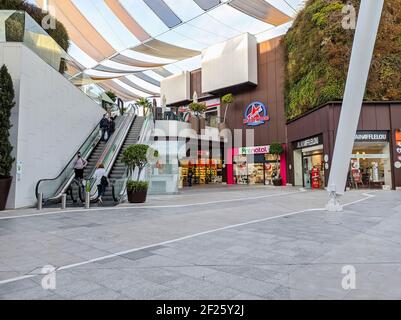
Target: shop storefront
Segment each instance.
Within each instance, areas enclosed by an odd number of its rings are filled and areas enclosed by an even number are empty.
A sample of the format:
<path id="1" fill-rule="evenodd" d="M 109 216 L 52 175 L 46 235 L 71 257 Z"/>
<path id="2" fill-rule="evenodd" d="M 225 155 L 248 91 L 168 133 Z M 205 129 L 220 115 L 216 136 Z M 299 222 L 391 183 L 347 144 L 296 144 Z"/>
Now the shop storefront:
<path id="1" fill-rule="evenodd" d="M 223 180 L 223 164 L 221 146 L 218 142 L 207 141 L 203 141 L 199 143 L 196 141 L 187 141 L 186 146 L 186 155 L 179 160 L 180 174 L 180 185 L 183 187 L 189 187 L 195 185 L 217 184 L 221 184 Z"/>
<path id="2" fill-rule="evenodd" d="M 351 189 L 396 189 L 401 187 L 401 103 L 395 102 L 365 102 L 362 107 L 360 119 L 350 160 L 346 188 Z M 289 182 L 295 186 L 319 189 L 327 187 L 336 138 L 336 134 L 341 108 L 341 102 L 332 102 L 287 123 L 288 149 L 288 164 Z"/>
<path id="3" fill-rule="evenodd" d="M 319 135 L 293 143 L 293 150 L 294 168 L 296 185 L 302 186 L 306 188 L 321 189 L 325 187 L 325 165 L 323 143 L 323 139 L 322 135 Z"/>
<path id="4" fill-rule="evenodd" d="M 251 147 L 235 148 L 233 152 L 233 166 L 234 184 L 244 184 L 255 185 L 259 184 L 266 185 L 271 185 L 278 172 L 283 179 L 283 185 L 286 185 L 286 171 L 285 156 L 284 154 L 278 162 L 275 157 L 269 153 L 269 146 L 261 146 L 257 147 Z"/>
<path id="5" fill-rule="evenodd" d="M 373 189 L 390 189 L 392 186 L 392 175 L 389 132 L 387 131 L 358 131 L 355 140 L 350 166 L 350 173 L 349 171 L 347 186 L 352 189 L 358 189 L 362 188 Z"/>

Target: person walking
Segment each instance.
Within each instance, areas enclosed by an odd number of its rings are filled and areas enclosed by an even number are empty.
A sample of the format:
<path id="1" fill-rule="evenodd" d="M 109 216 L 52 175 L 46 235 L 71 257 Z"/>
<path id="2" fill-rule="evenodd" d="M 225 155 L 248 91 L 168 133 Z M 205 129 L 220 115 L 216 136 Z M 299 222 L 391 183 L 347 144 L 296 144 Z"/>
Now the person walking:
<path id="1" fill-rule="evenodd" d="M 188 186 L 191 187 L 192 187 L 193 179 L 193 172 L 191 167 L 189 167 L 188 172 Z"/>
<path id="2" fill-rule="evenodd" d="M 103 205 L 103 201 L 102 198 L 104 195 L 107 187 L 109 183 L 107 178 L 106 171 L 103 164 L 99 164 L 94 174 L 93 178 L 95 181 L 96 186 L 97 184 L 98 194 L 98 202 Z"/>
<path id="3" fill-rule="evenodd" d="M 100 122 L 101 136 L 101 141 L 106 141 L 108 140 L 108 136 L 105 135 L 108 135 L 109 125 L 109 121 L 106 116 L 106 113 L 103 117 Z"/>
<path id="4" fill-rule="evenodd" d="M 109 120 L 108 127 L 108 136 L 110 139 L 110 137 L 115 131 L 115 121 L 113 117 L 112 116 Z"/>
<path id="5" fill-rule="evenodd" d="M 75 178 L 75 179 L 79 180 L 83 180 L 84 168 L 87 166 L 88 162 L 84 159 L 83 159 L 81 154 L 79 151 L 77 154 L 77 159 L 74 166 Z"/>

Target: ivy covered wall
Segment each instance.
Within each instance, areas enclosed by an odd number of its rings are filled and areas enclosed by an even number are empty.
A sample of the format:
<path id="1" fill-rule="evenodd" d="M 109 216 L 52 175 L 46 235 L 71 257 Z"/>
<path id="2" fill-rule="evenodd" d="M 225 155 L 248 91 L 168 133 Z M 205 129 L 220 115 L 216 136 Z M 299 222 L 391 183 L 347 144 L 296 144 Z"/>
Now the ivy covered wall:
<path id="1" fill-rule="evenodd" d="M 355 30 L 347 30 L 342 27 L 343 15 L 342 10 L 345 4 L 352 4 L 358 13 L 360 0 L 308 0 L 304 9 L 299 14 L 284 40 L 286 51 L 286 113 L 288 121 L 331 100 L 341 100 L 343 96 L 353 40 Z M 401 0 L 385 0 L 385 5 L 382 17 L 366 92 L 365 99 L 370 101 L 401 100 Z"/>

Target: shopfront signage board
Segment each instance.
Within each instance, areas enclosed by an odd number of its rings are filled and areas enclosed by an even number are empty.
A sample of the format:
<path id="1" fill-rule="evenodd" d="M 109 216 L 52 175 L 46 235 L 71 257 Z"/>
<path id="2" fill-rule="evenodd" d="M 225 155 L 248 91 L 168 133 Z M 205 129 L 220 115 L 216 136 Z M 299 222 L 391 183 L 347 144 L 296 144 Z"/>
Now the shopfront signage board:
<path id="1" fill-rule="evenodd" d="M 238 154 L 243 155 L 248 155 L 265 154 L 269 154 L 270 150 L 270 146 L 260 146 L 258 147 L 245 147 L 239 148 L 239 150 Z"/>
<path id="2" fill-rule="evenodd" d="M 296 143 L 296 149 L 300 149 L 308 147 L 316 146 L 322 144 L 322 140 L 321 136 L 317 136 L 317 137 L 310 138 L 300 141 Z"/>
<path id="3" fill-rule="evenodd" d="M 389 140 L 389 136 L 387 131 L 358 131 L 355 137 L 355 142 L 388 142 Z"/>
<path id="4" fill-rule="evenodd" d="M 271 119 L 270 118 L 267 112 L 267 108 L 263 103 L 259 102 L 252 102 L 246 109 L 245 111 L 243 123 L 248 126 L 253 126 L 253 127 L 262 125 Z"/>

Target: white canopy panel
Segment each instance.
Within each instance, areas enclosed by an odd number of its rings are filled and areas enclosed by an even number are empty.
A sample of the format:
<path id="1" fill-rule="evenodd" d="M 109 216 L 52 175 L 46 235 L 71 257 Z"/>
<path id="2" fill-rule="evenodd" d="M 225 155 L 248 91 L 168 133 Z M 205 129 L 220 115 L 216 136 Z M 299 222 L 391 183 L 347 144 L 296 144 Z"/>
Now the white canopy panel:
<path id="1" fill-rule="evenodd" d="M 190 71 L 200 67 L 200 51 L 208 47 L 227 40 L 246 32 L 256 36 L 257 40 L 261 42 L 283 34 L 288 30 L 294 17 L 304 4 L 304 0 L 84 0 L 29 0 L 44 8 L 48 8 L 66 27 L 71 39 L 70 55 L 85 68 L 84 75 L 90 76 L 104 88 L 114 90 L 123 100 L 154 96 L 160 94 L 160 81 L 169 75 L 184 71 Z"/>

